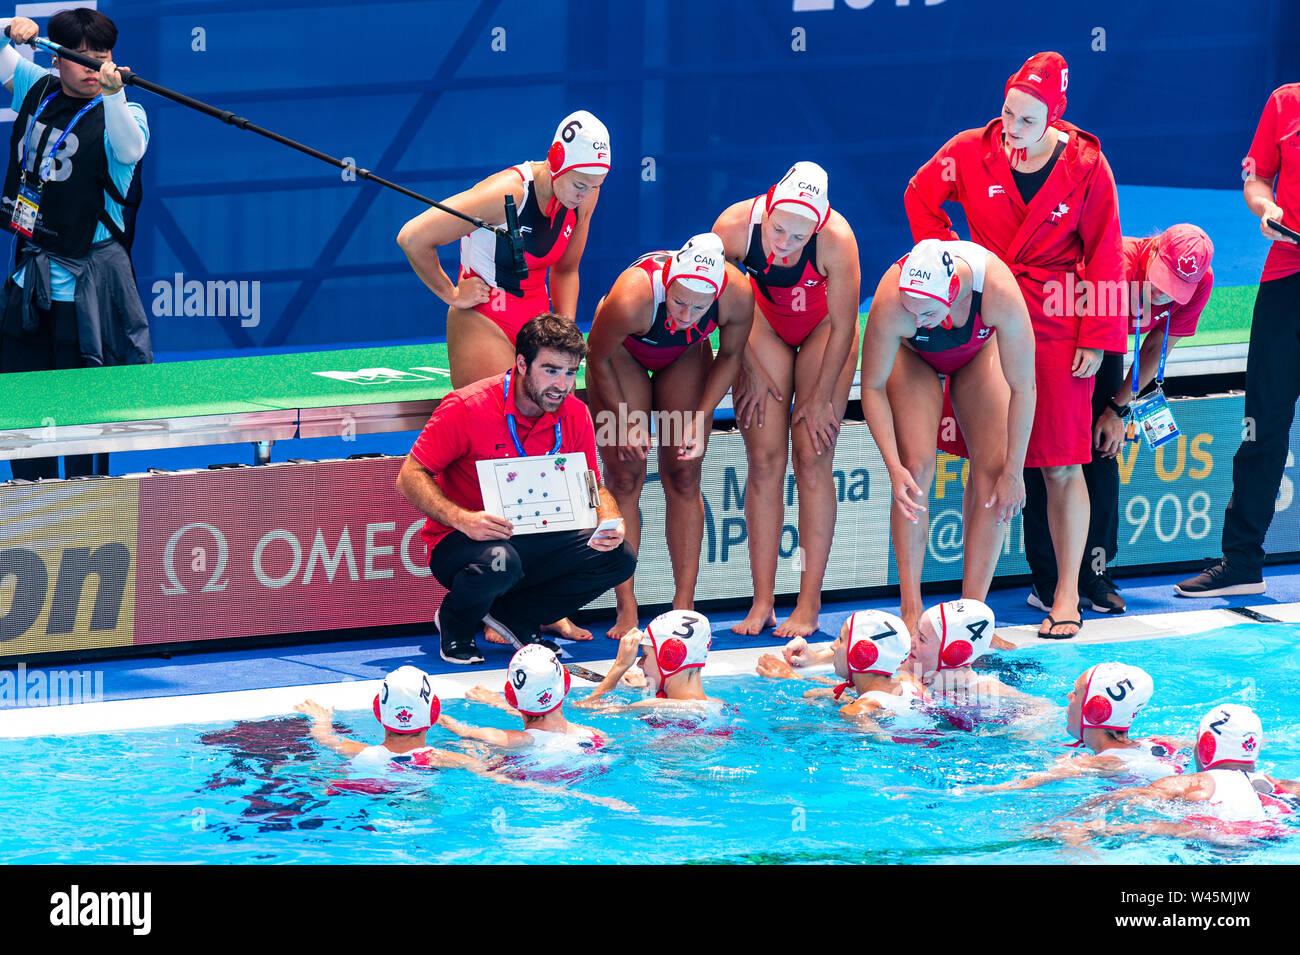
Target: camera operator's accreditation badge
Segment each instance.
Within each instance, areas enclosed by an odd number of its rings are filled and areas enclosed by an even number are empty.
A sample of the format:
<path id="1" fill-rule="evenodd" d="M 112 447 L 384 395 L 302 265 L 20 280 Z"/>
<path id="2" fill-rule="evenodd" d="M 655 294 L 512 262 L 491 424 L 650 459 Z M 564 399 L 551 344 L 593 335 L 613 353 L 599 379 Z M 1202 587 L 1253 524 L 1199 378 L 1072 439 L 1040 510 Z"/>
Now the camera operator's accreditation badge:
<path id="1" fill-rule="evenodd" d="M 1133 416 L 1149 447 L 1154 450 L 1168 441 L 1177 437 L 1180 433 L 1167 400 L 1159 386 L 1146 398 L 1134 403 L 1133 408 Z"/>
<path id="2" fill-rule="evenodd" d="M 24 184 L 20 183 L 11 218 L 11 225 L 14 230 L 30 238 L 32 237 L 39 209 L 40 199 L 40 193 L 31 189 Z"/>

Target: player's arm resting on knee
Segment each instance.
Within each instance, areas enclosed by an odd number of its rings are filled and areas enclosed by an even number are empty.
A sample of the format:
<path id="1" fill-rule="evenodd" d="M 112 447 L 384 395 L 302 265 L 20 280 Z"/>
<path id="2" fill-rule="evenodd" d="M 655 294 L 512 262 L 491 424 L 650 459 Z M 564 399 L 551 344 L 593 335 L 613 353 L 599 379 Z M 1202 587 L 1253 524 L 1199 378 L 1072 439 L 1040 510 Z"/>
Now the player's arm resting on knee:
<path id="1" fill-rule="evenodd" d="M 459 286 L 443 271 L 438 254 L 438 247 L 458 240 L 475 229 L 472 224 L 435 208 L 430 208 L 404 224 L 397 237 L 397 241 L 415 272 L 432 292 L 451 307 L 470 308 L 489 300 L 488 286 L 480 278 L 467 279 Z M 524 188 L 521 176 L 511 168 L 489 177 L 468 190 L 447 198 L 444 204 L 490 223 L 504 223 L 504 195 L 513 194 L 517 205 L 523 202 Z"/>
<path id="2" fill-rule="evenodd" d="M 1024 461 L 1035 414 L 1036 392 L 1034 359 L 1035 340 L 1027 308 L 1020 288 L 1009 268 L 991 254 L 987 261 L 983 303 L 986 323 L 997 330 L 1000 367 L 1010 390 L 1007 431 L 1007 454 L 993 496 L 984 506 L 998 508 L 998 523 L 1008 522 L 1023 509 L 1026 494 L 1023 480 Z"/>
<path id="3" fill-rule="evenodd" d="M 617 686 L 623 675 L 635 664 L 644 634 L 638 628 L 621 637 L 616 659 L 603 679 L 586 698 L 576 701 L 573 705 L 581 707 L 589 707 Z"/>
<path id="4" fill-rule="evenodd" d="M 706 377 L 699 408 L 701 414 L 707 415 L 713 412 L 732 386 L 744 358 L 753 321 L 754 309 L 753 292 L 743 272 L 729 264 L 727 285 L 719 300 L 718 328 L 719 332 L 719 346 Z"/>
<path id="5" fill-rule="evenodd" d="M 585 248 L 591 218 L 600 195 L 598 189 L 577 209 L 577 222 L 572 236 L 563 256 L 550 268 L 548 283 L 553 312 L 571 319 L 576 318 L 579 290 L 579 264 Z"/>
<path id="6" fill-rule="evenodd" d="M 852 231 L 844 217 L 832 209 L 818 245 L 819 257 L 826 270 L 830 330 L 823 355 L 822 367 L 812 394 L 807 397 L 797 394 L 790 422 L 791 429 L 802 419 L 808 429 L 815 452 L 822 453 L 833 450 L 840 423 L 838 411 L 834 406 L 834 391 L 840 374 L 850 356 L 856 335 L 861 279 L 857 243 Z"/>
<path id="7" fill-rule="evenodd" d="M 332 723 L 333 717 L 333 708 L 320 705 L 310 699 L 294 706 L 295 710 L 307 716 L 309 720 L 309 731 L 316 742 L 343 756 L 352 756 L 366 749 L 366 745 L 357 741 L 337 736 L 333 731 Z"/>
<path id="8" fill-rule="evenodd" d="M 958 181 L 954 172 L 960 172 L 960 166 L 954 153 L 958 146 L 956 136 L 936 152 L 934 156 L 916 171 L 905 190 L 904 206 L 915 243 L 927 238 L 937 238 L 943 240 L 956 240 L 960 238 L 952 228 L 952 221 L 942 210 L 943 202 L 958 200 Z"/>
<path id="9" fill-rule="evenodd" d="M 631 407 L 614 363 L 614 358 L 627 336 L 645 334 L 651 327 L 650 305 L 653 293 L 645 273 L 638 268 L 624 270 L 597 309 L 588 338 L 588 355 L 586 361 L 586 375 L 589 389 L 597 392 L 601 403 L 621 420 L 624 416 L 629 419 L 627 434 L 614 433 L 617 452 L 620 460 L 645 460 L 651 435 L 630 423 L 631 415 L 618 416 L 616 409 Z"/>
<path id="10" fill-rule="evenodd" d="M 903 465 L 899 454 L 894 419 L 887 395 L 886 387 L 904 337 L 909 331 L 906 310 L 897 304 L 897 285 L 901 268 L 895 265 L 886 272 L 877 285 L 869 312 L 861 348 L 860 397 L 866 422 L 889 474 L 895 503 L 906 518 L 914 524 L 925 507 L 926 495 L 916 483 L 914 477 Z"/>
<path id="11" fill-rule="evenodd" d="M 491 745 L 511 749 L 532 746 L 532 739 L 526 732 L 483 727 L 470 726 L 442 713 L 436 724 L 462 738 L 477 740 Z"/>

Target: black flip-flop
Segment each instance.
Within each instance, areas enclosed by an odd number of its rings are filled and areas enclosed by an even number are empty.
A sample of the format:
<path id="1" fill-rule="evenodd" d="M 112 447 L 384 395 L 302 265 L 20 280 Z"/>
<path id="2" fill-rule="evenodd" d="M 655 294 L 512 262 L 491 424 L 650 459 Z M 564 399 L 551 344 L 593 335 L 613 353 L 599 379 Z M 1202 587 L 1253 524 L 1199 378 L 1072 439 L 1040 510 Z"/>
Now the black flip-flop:
<path id="1" fill-rule="evenodd" d="M 1082 620 L 1064 620 L 1058 621 L 1049 615 L 1045 618 L 1049 625 L 1049 631 L 1045 633 L 1040 630 L 1038 634 L 1039 638 L 1059 640 L 1075 638 L 1081 632 L 1082 626 Z M 1077 628 L 1074 633 L 1060 634 L 1054 634 L 1050 632 L 1052 628 L 1059 625 L 1073 625 Z"/>

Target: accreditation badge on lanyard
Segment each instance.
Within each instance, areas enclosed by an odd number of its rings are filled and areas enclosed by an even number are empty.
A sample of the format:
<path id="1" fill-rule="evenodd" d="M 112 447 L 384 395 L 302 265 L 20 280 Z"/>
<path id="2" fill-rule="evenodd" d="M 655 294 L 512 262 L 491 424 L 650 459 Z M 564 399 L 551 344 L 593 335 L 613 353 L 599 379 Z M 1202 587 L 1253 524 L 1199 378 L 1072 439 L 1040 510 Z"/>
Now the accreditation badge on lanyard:
<path id="1" fill-rule="evenodd" d="M 1141 431 L 1149 447 L 1153 450 L 1178 437 L 1180 433 L 1167 399 L 1162 390 L 1167 354 L 1170 320 L 1166 318 L 1162 346 L 1154 391 L 1142 400 L 1137 399 L 1140 375 L 1139 334 L 1136 322 L 1134 332 L 1134 355 L 1131 375 L 1133 387 L 1132 418 Z"/>
<path id="2" fill-rule="evenodd" d="M 49 178 L 58 152 L 76 124 L 85 113 L 102 102 L 102 95 L 97 95 L 78 111 L 47 153 L 39 168 L 35 171 L 34 182 L 28 179 L 32 171 L 28 169 L 27 162 L 31 133 L 36 125 L 36 120 L 47 106 L 58 94 L 57 90 L 44 99 L 32 116 L 24 142 L 20 165 L 20 173 L 18 191 L 14 204 L 10 225 L 16 231 L 32 239 L 39 212 L 42 191 Z"/>

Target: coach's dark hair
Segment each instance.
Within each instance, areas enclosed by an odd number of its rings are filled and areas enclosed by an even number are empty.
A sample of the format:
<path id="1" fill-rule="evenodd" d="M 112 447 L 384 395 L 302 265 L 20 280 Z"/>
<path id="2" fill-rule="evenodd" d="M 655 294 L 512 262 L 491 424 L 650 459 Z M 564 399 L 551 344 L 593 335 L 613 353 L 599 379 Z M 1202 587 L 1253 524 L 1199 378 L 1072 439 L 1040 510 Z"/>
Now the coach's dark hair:
<path id="1" fill-rule="evenodd" d="M 114 49 L 118 36 L 118 31 L 113 21 L 102 13 L 89 8 L 79 8 L 59 12 L 49 19 L 47 31 L 49 38 L 56 44 L 75 50 L 84 42 L 88 50 L 107 51 Z"/>
<path id="2" fill-rule="evenodd" d="M 568 353 L 581 360 L 586 356 L 587 346 L 582 334 L 572 320 L 548 311 L 539 315 L 527 322 L 519 332 L 516 339 L 516 354 L 522 356 L 530 366 L 544 347 Z"/>

